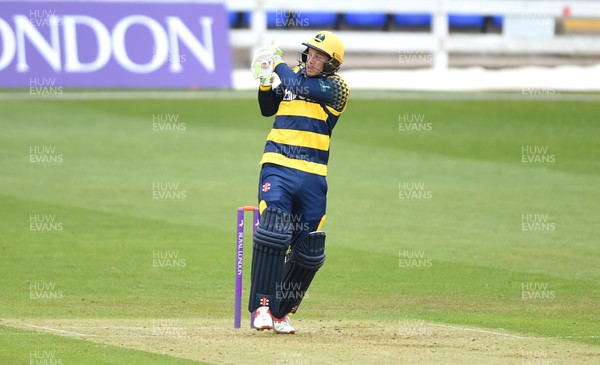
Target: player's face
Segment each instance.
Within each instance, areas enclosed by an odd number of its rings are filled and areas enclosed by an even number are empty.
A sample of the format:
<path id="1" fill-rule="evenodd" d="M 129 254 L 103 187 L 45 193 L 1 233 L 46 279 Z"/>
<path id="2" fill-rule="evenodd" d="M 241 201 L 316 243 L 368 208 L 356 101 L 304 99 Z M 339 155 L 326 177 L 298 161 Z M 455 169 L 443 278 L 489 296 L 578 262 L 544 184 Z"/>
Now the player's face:
<path id="1" fill-rule="evenodd" d="M 323 71 L 324 63 L 329 60 L 328 56 L 322 53 L 311 48 L 309 48 L 308 51 L 306 63 L 306 74 L 310 77 L 319 75 Z"/>

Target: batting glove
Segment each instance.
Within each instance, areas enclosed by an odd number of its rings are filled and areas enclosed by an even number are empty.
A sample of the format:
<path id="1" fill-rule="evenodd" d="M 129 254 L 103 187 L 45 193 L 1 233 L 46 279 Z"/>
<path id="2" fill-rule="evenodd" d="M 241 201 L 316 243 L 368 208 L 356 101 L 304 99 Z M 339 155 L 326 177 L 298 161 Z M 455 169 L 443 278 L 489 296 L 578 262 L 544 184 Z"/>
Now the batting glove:
<path id="1" fill-rule="evenodd" d="M 260 85 L 266 87 L 272 86 L 273 83 L 275 78 L 275 73 L 272 73 L 267 76 L 263 77 L 260 78 Z"/>
<path id="2" fill-rule="evenodd" d="M 283 58 L 283 51 L 277 47 L 273 46 L 271 46 L 272 53 L 272 57 L 271 58 L 274 64 L 275 63 Z"/>
<path id="3" fill-rule="evenodd" d="M 281 60 L 283 53 L 279 48 L 272 46 L 268 46 L 262 48 L 257 51 L 255 55 L 251 64 L 251 72 L 254 79 L 261 79 L 261 85 L 262 83 L 262 79 L 266 78 L 272 74 L 274 66 L 274 64 Z"/>

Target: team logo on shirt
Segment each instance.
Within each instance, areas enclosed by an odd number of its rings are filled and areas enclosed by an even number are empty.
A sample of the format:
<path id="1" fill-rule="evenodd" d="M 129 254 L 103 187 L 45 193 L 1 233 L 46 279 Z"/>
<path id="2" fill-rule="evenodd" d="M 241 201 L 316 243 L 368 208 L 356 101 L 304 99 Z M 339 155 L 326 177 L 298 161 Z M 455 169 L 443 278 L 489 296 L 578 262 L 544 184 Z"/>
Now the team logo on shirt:
<path id="1" fill-rule="evenodd" d="M 328 92 L 331 87 L 325 83 L 326 82 L 322 79 L 319 79 L 320 87 L 322 92 Z"/>
<path id="2" fill-rule="evenodd" d="M 291 101 L 295 99 L 296 99 L 296 95 L 290 90 L 289 89 L 285 89 L 284 94 L 283 100 L 286 101 Z"/>
<path id="3" fill-rule="evenodd" d="M 269 191 L 271 186 L 272 185 L 268 182 L 265 182 L 262 186 L 262 192 L 266 192 L 265 193 Z"/>

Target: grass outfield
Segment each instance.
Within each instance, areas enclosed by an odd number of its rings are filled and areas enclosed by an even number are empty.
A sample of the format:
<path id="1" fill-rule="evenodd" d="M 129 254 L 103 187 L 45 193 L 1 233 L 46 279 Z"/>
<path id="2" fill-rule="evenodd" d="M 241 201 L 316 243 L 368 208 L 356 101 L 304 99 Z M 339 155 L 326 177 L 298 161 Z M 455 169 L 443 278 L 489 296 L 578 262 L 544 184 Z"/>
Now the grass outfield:
<path id="1" fill-rule="evenodd" d="M 527 345 L 510 347 L 494 361 L 505 364 L 540 359 L 562 363 L 564 352 L 577 363 L 586 363 L 600 356 L 600 247 L 598 240 L 600 168 L 600 102 L 561 100 L 552 95 L 534 100 L 441 100 L 371 99 L 356 92 L 332 136 L 327 221 L 327 262 L 318 274 L 295 320 L 299 334 L 291 340 L 268 336 L 287 350 L 270 357 L 291 356 L 296 365 L 306 356 L 313 363 L 326 363 L 345 354 L 332 348 L 321 354 L 309 347 L 298 352 L 291 341 L 303 342 L 302 330 L 317 337 L 320 332 L 371 353 L 372 363 L 384 363 L 436 346 L 435 336 L 453 339 L 442 327 L 486 331 L 528 340 Z M 12 91 L 0 99 L 0 208 L 0 284 L 3 294 L 0 306 L 1 363 L 26 363 L 38 359 L 94 364 L 171 363 L 245 363 L 238 353 L 211 347 L 213 339 L 196 328 L 212 328 L 218 340 L 232 339 L 254 349 L 264 335 L 245 329 L 232 331 L 235 229 L 235 211 L 238 205 L 256 204 L 259 159 L 273 119 L 261 117 L 255 99 L 245 93 L 226 93 L 215 99 L 201 92 L 198 99 L 71 100 L 67 97 L 44 99 L 21 97 Z M 161 338 L 184 340 L 188 348 L 164 347 L 141 340 Z M 356 329 L 383 326 L 378 338 L 355 338 L 369 332 Z M 111 339 L 102 329 L 119 327 L 126 338 Z M 445 361 L 433 352 L 426 362 Z M 194 346 L 206 345 L 204 352 L 194 352 Z M 245 261 L 249 272 L 249 249 Z M 338 337 L 335 331 L 352 335 Z"/>

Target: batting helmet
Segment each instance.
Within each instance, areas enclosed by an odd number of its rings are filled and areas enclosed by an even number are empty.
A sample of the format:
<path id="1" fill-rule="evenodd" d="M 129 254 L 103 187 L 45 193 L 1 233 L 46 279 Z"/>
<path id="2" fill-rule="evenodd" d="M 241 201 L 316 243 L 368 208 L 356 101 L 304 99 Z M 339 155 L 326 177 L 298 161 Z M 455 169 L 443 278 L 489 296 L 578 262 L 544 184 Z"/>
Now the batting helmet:
<path id="1" fill-rule="evenodd" d="M 308 48 L 302 53 L 301 57 L 302 63 L 306 63 L 308 50 L 310 48 L 325 54 L 331 59 L 324 64 L 323 74 L 328 75 L 337 72 L 343 62 L 344 52 L 344 46 L 340 38 L 332 32 L 328 31 L 320 31 L 313 36 L 308 42 L 302 44 Z"/>

